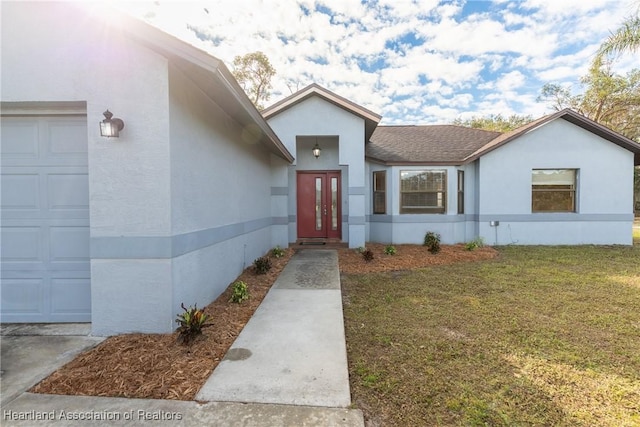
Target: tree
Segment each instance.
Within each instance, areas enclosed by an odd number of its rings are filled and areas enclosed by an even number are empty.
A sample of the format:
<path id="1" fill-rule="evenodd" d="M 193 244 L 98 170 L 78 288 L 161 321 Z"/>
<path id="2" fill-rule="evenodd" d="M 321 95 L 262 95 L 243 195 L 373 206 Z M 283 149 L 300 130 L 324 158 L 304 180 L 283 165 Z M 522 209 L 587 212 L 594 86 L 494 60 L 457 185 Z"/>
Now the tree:
<path id="1" fill-rule="evenodd" d="M 530 116 L 526 116 L 512 115 L 505 119 L 501 114 L 496 115 L 490 115 L 485 117 L 479 116 L 475 116 L 469 119 L 464 120 L 460 119 L 455 119 L 453 122 L 454 125 L 462 126 L 500 132 L 507 132 L 529 123 L 534 119 Z"/>
<path id="2" fill-rule="evenodd" d="M 233 63 L 233 69 L 232 73 L 250 99 L 259 110 L 263 109 L 262 101 L 268 101 L 270 97 L 271 79 L 276 72 L 266 55 L 260 51 L 256 51 L 242 56 L 235 56 Z"/>
<path id="3" fill-rule="evenodd" d="M 538 101 L 545 101 L 550 103 L 551 108 L 558 111 L 564 108 L 571 108 L 583 115 L 633 140 L 640 141 L 640 69 L 633 69 L 625 75 L 616 74 L 611 70 L 610 63 L 602 64 L 595 61 L 588 74 L 581 79 L 581 84 L 584 89 L 582 93 L 573 95 L 569 89 L 558 84 L 548 83 L 543 86 Z"/>
<path id="4" fill-rule="evenodd" d="M 634 52 L 640 50 L 640 17 L 637 11 L 635 16 L 631 16 L 625 19 L 620 27 L 607 38 L 601 45 L 598 51 L 594 62 L 602 61 L 611 56 L 627 52 Z M 638 9 L 640 12 L 640 3 Z"/>

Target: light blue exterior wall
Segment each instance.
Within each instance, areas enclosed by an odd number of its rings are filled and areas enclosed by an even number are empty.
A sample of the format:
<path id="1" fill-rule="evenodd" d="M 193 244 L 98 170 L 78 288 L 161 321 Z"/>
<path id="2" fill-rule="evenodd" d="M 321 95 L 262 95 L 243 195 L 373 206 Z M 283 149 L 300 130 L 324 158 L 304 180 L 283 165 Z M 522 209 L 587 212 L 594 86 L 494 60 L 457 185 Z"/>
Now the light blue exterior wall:
<path id="1" fill-rule="evenodd" d="M 441 234 L 443 243 L 459 243 L 469 241 L 479 236 L 489 245 L 519 244 L 632 244 L 633 153 L 562 119 L 556 119 L 486 154 L 474 162 L 460 166 L 387 166 L 367 162 L 367 204 L 368 231 L 367 240 L 385 243 L 421 243 L 427 230 Z M 447 214 L 399 214 L 400 170 L 447 170 Z M 531 175 L 533 169 L 578 169 L 577 213 L 531 213 Z M 372 173 L 377 170 L 387 170 L 387 215 L 372 214 Z M 457 170 L 465 170 L 465 213 L 461 215 L 457 213 Z M 499 221 L 497 226 L 491 225 L 491 221 Z"/>
<path id="2" fill-rule="evenodd" d="M 170 68 L 171 166 L 171 234 L 174 241 L 184 241 L 184 248 L 172 254 L 172 271 L 173 293 L 171 320 L 181 311 L 180 304 L 204 306 L 217 298 L 238 275 L 257 258 L 269 250 L 272 238 L 271 179 L 271 156 L 262 146 L 244 138 L 242 128 L 216 104 L 202 93 L 181 71 Z"/>
<path id="3" fill-rule="evenodd" d="M 316 96 L 312 96 L 268 119 L 269 124 L 287 148 L 296 159 L 295 163 L 287 168 L 287 181 L 288 242 L 295 242 L 297 238 L 296 185 L 296 172 L 306 170 L 341 170 L 342 186 L 342 241 L 347 242 L 351 248 L 365 245 L 365 202 L 364 137 L 365 126 L 363 119 Z M 279 194 L 271 197 L 274 208 L 281 212 L 285 199 Z M 317 141 L 322 150 L 321 156 L 317 159 L 312 155 L 312 149 Z M 282 178 L 273 187 L 281 188 Z M 281 177 L 282 171 L 275 171 L 276 176 Z"/>
<path id="4" fill-rule="evenodd" d="M 16 2 L 2 5 L 2 101 L 18 105 L 22 102 L 37 101 L 51 105 L 51 113 L 55 113 L 56 103 L 72 101 L 86 105 L 89 195 L 89 233 L 91 276 L 91 319 L 93 335 L 107 335 L 129 332 L 168 332 L 174 330 L 181 302 L 203 306 L 214 300 L 242 270 L 272 246 L 272 158 L 264 146 L 242 138 L 242 128 L 184 75 L 169 64 L 166 58 L 85 16 L 80 9 L 63 3 L 40 3 Z M 118 139 L 100 138 L 98 124 L 107 108 L 125 121 L 125 127 Z M 78 22 L 78 31 L 69 32 L 67 22 Z"/>
<path id="5" fill-rule="evenodd" d="M 449 244 L 465 242 L 474 239 L 475 235 L 477 216 L 474 209 L 475 201 L 475 195 L 473 190 L 475 185 L 475 163 L 461 166 L 388 166 L 367 162 L 367 208 L 368 230 L 368 240 L 374 242 L 400 244 L 405 243 L 422 244 L 427 231 L 432 231 L 440 234 L 443 243 Z M 446 214 L 400 214 L 400 172 L 412 170 L 446 170 L 447 176 Z M 385 215 L 373 214 L 372 197 L 373 188 L 372 183 L 373 172 L 385 170 L 387 185 L 386 191 L 387 211 Z M 457 186 L 458 170 L 463 170 L 465 174 L 465 214 L 458 214 Z"/>
<path id="6" fill-rule="evenodd" d="M 479 234 L 490 244 L 632 244 L 633 153 L 562 119 L 556 119 L 479 158 Z M 577 213 L 531 213 L 531 177 L 532 169 L 577 169 Z M 491 227 L 489 221 L 499 221 L 499 226 Z"/>

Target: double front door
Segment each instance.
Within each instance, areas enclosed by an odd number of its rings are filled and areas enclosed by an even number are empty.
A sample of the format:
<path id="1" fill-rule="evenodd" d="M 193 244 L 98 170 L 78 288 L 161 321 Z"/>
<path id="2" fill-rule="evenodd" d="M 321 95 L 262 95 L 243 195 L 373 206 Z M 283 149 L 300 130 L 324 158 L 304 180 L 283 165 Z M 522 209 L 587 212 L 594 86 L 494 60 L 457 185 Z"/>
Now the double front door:
<path id="1" fill-rule="evenodd" d="M 341 238 L 341 221 L 340 202 L 341 198 L 340 177 L 340 171 L 323 171 L 319 172 L 297 172 L 297 214 L 298 238 Z"/>

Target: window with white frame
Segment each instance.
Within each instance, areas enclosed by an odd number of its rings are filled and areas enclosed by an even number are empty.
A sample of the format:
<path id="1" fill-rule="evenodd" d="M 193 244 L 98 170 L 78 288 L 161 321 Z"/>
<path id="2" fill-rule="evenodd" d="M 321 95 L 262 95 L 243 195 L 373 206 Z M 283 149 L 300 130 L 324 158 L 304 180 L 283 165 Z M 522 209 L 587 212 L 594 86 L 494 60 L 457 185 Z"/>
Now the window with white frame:
<path id="1" fill-rule="evenodd" d="M 444 214 L 446 211 L 446 185 L 447 175 L 446 170 L 413 170 L 409 171 L 400 171 L 400 214 L 423 214 L 427 213 Z"/>
<path id="2" fill-rule="evenodd" d="M 577 169 L 532 169 L 532 213 L 555 212 L 576 212 L 576 203 Z"/>

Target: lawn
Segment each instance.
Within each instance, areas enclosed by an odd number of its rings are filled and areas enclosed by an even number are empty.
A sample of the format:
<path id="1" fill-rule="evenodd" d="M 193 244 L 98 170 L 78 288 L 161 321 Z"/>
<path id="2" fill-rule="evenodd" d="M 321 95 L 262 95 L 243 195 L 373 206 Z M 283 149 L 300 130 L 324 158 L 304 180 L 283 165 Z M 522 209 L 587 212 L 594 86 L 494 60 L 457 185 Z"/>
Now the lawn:
<path id="1" fill-rule="evenodd" d="M 412 271 L 343 275 L 344 310 L 350 375 L 354 406 L 363 410 L 369 426 L 487 425 L 640 426 L 640 246 L 631 247 L 502 247 L 497 259 L 431 267 Z"/>

